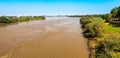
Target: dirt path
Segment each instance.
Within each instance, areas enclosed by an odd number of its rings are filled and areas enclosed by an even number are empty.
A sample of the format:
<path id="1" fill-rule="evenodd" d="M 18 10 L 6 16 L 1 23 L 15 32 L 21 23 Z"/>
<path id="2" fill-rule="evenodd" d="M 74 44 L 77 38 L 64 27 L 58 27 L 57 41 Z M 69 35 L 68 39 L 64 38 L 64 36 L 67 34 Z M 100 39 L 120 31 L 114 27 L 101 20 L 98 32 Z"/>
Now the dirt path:
<path id="1" fill-rule="evenodd" d="M 79 19 L 79 18 L 60 17 L 47 17 L 47 20 L 43 21 L 38 21 L 28 22 L 28 23 L 26 22 L 15 25 L 11 25 L 3 27 L 0 27 L 0 58 L 88 58 L 87 41 L 82 35 L 82 29 L 80 28 Z"/>

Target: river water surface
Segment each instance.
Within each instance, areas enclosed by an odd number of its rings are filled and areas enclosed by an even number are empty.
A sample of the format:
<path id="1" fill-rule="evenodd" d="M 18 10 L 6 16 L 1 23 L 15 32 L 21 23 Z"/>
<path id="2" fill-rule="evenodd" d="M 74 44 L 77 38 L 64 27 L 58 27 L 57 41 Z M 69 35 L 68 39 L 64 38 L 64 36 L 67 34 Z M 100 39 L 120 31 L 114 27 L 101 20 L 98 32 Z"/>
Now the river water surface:
<path id="1" fill-rule="evenodd" d="M 46 17 L 46 20 L 41 20 L 26 22 L 21 23 L 12 25 L 4 26 L 0 27 L 0 58 L 88 58 L 87 41 L 88 40 L 84 38 L 82 34 L 82 29 L 80 27 L 79 18 L 61 17 Z"/>

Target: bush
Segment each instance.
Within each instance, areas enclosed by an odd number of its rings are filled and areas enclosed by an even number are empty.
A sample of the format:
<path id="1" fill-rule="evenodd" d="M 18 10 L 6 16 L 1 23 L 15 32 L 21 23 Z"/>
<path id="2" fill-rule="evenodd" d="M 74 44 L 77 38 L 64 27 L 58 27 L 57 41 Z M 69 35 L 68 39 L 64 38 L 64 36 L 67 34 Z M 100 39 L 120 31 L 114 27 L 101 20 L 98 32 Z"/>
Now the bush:
<path id="1" fill-rule="evenodd" d="M 108 36 L 104 36 L 104 40 L 97 43 L 99 44 L 96 46 L 96 54 L 97 52 L 96 57 L 98 58 L 102 57 L 105 58 L 109 58 L 118 57 L 117 54 L 119 51 L 120 53 L 120 38 L 119 34 L 116 33 L 112 34 L 114 33 L 110 33 Z"/>
<path id="2" fill-rule="evenodd" d="M 91 21 L 91 19 L 87 17 L 81 17 L 80 21 L 82 25 L 82 28 L 84 28 L 86 24 L 90 23 Z"/>
<path id="3" fill-rule="evenodd" d="M 10 21 L 10 23 L 18 23 L 18 19 L 16 18 L 11 18 Z"/>
<path id="4" fill-rule="evenodd" d="M 21 22 L 34 20 L 44 20 L 46 18 L 43 16 L 23 16 L 17 19 L 19 20 L 17 21 Z"/>
<path id="5" fill-rule="evenodd" d="M 10 23 L 10 19 L 4 16 L 3 16 L 1 17 L 0 18 L 0 23 L 9 24 Z"/>
<path id="6" fill-rule="evenodd" d="M 98 19 L 93 19 L 92 18 L 91 23 L 86 24 L 84 28 L 84 36 L 88 38 L 93 38 L 97 37 L 102 36 L 102 33 L 104 33 L 104 21 L 103 20 L 99 18 L 100 19 L 96 18 Z"/>
<path id="7" fill-rule="evenodd" d="M 85 25 L 84 36 L 88 38 L 92 38 L 96 36 L 95 32 L 96 34 L 96 32 L 94 30 L 93 26 L 90 22 L 89 24 Z"/>
<path id="8" fill-rule="evenodd" d="M 105 20 L 105 22 L 110 22 L 111 18 L 112 18 L 112 14 L 104 14 L 101 18 Z"/>

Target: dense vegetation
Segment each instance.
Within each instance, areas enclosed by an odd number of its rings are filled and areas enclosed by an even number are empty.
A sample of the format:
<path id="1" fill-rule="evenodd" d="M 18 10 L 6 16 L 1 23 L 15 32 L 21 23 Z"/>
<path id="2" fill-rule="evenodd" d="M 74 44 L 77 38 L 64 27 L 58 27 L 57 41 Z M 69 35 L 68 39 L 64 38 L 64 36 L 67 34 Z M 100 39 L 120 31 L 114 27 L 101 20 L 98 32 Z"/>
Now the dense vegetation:
<path id="1" fill-rule="evenodd" d="M 103 26 L 104 28 L 104 20 L 103 20 L 99 18 L 95 18 L 91 19 L 93 18 L 90 18 L 86 17 L 88 18 L 82 17 L 81 20 L 82 27 L 84 28 L 84 32 L 83 32 L 85 37 L 86 37 L 90 39 L 94 39 L 92 38 L 101 36 L 102 32 L 103 33 L 104 30 Z"/>
<path id="2" fill-rule="evenodd" d="M 110 25 L 105 25 L 105 32 L 103 37 L 97 39 L 96 43 L 97 43 L 96 47 L 96 51 L 97 55 L 96 53 L 97 58 L 102 58 L 100 57 L 105 58 L 120 58 L 120 35 L 119 31 L 120 33 L 120 28 L 117 28 Z M 118 29 L 119 29 L 119 30 L 118 31 Z"/>
<path id="3" fill-rule="evenodd" d="M 105 22 L 109 22 L 113 20 L 118 21 L 120 21 L 120 6 L 118 7 L 113 8 L 109 14 L 105 14 L 101 17 L 107 21 Z"/>
<path id="4" fill-rule="evenodd" d="M 36 20 L 44 20 L 46 18 L 43 16 L 23 16 L 19 17 L 13 16 L 1 16 L 0 19 L 0 24 L 6 24 L 15 23 L 27 21 Z"/>
<path id="5" fill-rule="evenodd" d="M 90 18 L 86 17 L 88 18 L 81 18 L 81 21 L 80 19 L 82 26 L 85 26 L 83 28 L 84 32 L 83 32 L 85 36 L 86 37 L 90 40 L 93 40 L 94 41 L 96 45 L 95 44 L 96 58 L 120 58 L 120 35 L 119 37 L 120 33 L 120 27 L 114 27 L 105 23 L 103 19 L 99 18 Z"/>
<path id="6" fill-rule="evenodd" d="M 115 24 L 120 25 L 120 6 L 118 7 L 113 8 L 109 14 L 105 14 L 101 16 L 101 15 L 99 16 L 93 17 L 93 15 L 89 16 L 88 15 L 84 16 L 81 17 L 80 21 L 82 25 L 83 31 L 84 36 L 90 40 L 88 41 L 91 41 L 95 43 L 93 46 L 94 46 L 96 52 L 94 53 L 97 55 L 93 55 L 97 57 L 95 58 L 120 58 L 120 27 L 117 27 L 113 25 Z M 91 44 L 90 42 L 89 44 Z M 106 23 L 107 22 L 109 23 Z"/>

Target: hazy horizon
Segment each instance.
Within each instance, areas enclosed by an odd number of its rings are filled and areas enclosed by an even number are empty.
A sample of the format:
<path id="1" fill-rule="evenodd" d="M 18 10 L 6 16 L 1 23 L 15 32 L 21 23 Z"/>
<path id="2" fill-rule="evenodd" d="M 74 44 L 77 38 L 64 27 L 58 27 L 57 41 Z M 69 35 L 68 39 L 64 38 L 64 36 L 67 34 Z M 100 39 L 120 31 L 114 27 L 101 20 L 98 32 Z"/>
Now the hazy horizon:
<path id="1" fill-rule="evenodd" d="M 32 15 L 30 16 L 47 15 L 79 15 L 94 14 L 102 14 L 109 13 L 111 10 L 112 9 L 115 7 L 120 6 L 120 0 L 0 0 L 0 16 L 4 16 L 2 15 L 9 16 L 28 16 Z"/>

